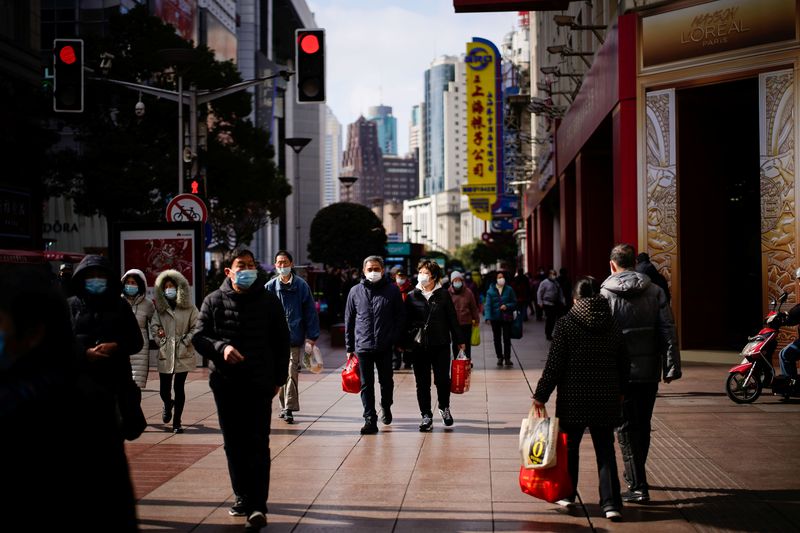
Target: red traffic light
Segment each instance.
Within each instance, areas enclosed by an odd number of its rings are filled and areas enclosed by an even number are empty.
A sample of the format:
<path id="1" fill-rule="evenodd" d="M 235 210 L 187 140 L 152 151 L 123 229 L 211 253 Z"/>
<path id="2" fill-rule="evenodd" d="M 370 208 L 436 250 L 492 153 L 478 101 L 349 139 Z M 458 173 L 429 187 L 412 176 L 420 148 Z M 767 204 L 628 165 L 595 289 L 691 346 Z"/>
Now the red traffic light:
<path id="1" fill-rule="evenodd" d="M 320 50 L 320 45 L 318 37 L 314 34 L 305 34 L 300 37 L 300 46 L 303 51 L 307 54 L 314 54 Z"/>
<path id="2" fill-rule="evenodd" d="M 196 179 L 191 182 L 191 194 L 199 195 L 199 183 Z"/>
<path id="3" fill-rule="evenodd" d="M 69 65 L 74 64 L 77 60 L 77 55 L 74 48 L 70 45 L 66 45 L 57 53 L 61 61 Z"/>

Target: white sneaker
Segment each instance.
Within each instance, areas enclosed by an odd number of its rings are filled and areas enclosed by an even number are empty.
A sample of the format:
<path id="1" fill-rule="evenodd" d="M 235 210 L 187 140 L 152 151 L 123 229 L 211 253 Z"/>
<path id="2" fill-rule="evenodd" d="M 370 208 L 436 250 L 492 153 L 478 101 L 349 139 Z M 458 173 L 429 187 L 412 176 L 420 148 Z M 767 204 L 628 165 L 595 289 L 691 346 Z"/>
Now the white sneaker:
<path id="1" fill-rule="evenodd" d="M 556 504 L 565 508 L 570 508 L 574 506 L 575 505 L 574 501 L 567 499 L 561 499 L 556 502 Z"/>
<path id="2" fill-rule="evenodd" d="M 622 521 L 622 516 L 620 512 L 615 510 L 610 510 L 605 512 L 605 517 L 613 522 L 618 522 Z"/>

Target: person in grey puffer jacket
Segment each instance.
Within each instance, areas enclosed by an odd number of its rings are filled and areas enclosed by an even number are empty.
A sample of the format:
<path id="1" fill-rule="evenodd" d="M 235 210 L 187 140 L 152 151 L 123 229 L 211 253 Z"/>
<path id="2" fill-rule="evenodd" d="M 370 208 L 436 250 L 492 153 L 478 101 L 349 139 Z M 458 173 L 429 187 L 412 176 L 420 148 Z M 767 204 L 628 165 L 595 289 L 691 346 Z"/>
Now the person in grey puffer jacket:
<path id="1" fill-rule="evenodd" d="M 630 244 L 619 244 L 612 249 L 610 259 L 611 275 L 602 284 L 600 293 L 608 299 L 612 314 L 621 328 L 631 365 L 629 383 L 623 401 L 623 421 L 617 432 L 624 463 L 624 477 L 630 489 L 622 495 L 623 501 L 640 503 L 649 501 L 649 491 L 645 469 L 650 443 L 651 419 L 659 383 L 662 379 L 666 384 L 681 377 L 680 357 L 671 310 L 663 290 L 652 282 L 646 275 L 634 271 L 635 263 L 635 250 Z"/>
<path id="2" fill-rule="evenodd" d="M 123 286 L 123 296 L 130 305 L 135 315 L 143 337 L 143 348 L 138 352 L 130 356 L 133 378 L 139 388 L 144 389 L 146 385 L 149 369 L 149 327 L 155 311 L 154 303 L 147 296 L 147 285 L 145 273 L 138 269 L 129 269 L 121 279 Z"/>

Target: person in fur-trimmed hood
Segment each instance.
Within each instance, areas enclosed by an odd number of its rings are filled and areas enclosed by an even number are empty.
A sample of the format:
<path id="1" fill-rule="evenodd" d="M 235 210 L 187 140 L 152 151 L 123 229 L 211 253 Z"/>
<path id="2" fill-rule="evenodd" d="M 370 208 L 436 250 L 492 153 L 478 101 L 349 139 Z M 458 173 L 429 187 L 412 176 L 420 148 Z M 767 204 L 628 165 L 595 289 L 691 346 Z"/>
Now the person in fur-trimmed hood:
<path id="1" fill-rule="evenodd" d="M 156 308 L 151 327 L 151 332 L 159 345 L 158 368 L 160 379 L 160 395 L 163 402 L 162 421 L 166 424 L 173 421 L 173 433 L 183 433 L 181 417 L 185 402 L 184 386 L 189 371 L 196 367 L 196 354 L 192 341 L 199 328 L 198 319 L 199 311 L 191 302 L 190 288 L 187 279 L 177 270 L 166 270 L 157 277 L 155 284 L 155 304 Z M 174 400 L 170 397 L 174 378 Z"/>
<path id="2" fill-rule="evenodd" d="M 130 305 L 136 317 L 143 339 L 143 346 L 140 351 L 130 356 L 133 378 L 139 388 L 144 389 L 146 385 L 149 368 L 149 328 L 155 309 L 153 302 L 147 296 L 147 284 L 145 275 L 140 269 L 130 269 L 121 277 L 123 297 Z"/>

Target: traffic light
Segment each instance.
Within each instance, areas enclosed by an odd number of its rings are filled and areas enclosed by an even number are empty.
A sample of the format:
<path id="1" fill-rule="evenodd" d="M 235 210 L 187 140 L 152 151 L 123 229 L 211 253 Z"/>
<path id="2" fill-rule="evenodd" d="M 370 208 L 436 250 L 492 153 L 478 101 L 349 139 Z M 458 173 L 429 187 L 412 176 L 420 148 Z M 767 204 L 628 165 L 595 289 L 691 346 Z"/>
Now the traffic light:
<path id="1" fill-rule="evenodd" d="M 325 29 L 297 29 L 295 33 L 296 40 L 295 73 L 297 93 L 296 100 L 299 103 L 322 103 L 326 102 L 325 93 Z"/>
<path id="2" fill-rule="evenodd" d="M 83 45 L 83 39 L 54 39 L 54 112 L 82 112 L 84 99 L 84 79 L 83 66 L 84 62 Z"/>

